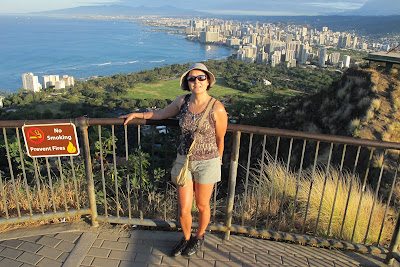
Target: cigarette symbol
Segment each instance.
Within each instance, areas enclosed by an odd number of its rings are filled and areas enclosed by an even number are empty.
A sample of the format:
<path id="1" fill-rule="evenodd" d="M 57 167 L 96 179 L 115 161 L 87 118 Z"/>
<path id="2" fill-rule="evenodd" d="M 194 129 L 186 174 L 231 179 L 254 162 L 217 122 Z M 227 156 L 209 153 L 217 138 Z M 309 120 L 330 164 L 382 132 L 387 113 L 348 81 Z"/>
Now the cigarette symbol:
<path id="1" fill-rule="evenodd" d="M 36 128 L 33 128 L 28 131 L 27 135 L 29 139 L 32 143 L 37 144 L 41 143 L 44 139 L 44 135 L 42 131 L 40 129 Z"/>

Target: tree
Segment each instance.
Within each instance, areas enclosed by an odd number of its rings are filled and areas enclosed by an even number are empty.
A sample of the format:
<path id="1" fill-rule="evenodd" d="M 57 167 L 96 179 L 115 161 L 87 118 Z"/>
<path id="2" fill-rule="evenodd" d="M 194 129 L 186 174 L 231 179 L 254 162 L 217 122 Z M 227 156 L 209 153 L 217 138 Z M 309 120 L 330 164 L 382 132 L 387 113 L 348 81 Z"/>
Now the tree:
<path id="1" fill-rule="evenodd" d="M 33 93 L 30 93 L 26 95 L 23 101 L 24 104 L 28 104 L 32 102 L 34 100 Z"/>

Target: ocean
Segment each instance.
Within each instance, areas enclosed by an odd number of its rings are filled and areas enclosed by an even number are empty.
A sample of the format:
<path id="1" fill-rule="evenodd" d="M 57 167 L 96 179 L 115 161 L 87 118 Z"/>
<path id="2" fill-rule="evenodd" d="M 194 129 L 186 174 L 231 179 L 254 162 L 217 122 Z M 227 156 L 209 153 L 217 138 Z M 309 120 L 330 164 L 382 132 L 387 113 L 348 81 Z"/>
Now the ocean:
<path id="1" fill-rule="evenodd" d="M 94 76 L 104 76 L 121 73 L 128 73 L 170 64 L 203 61 L 209 59 L 222 59 L 231 55 L 233 51 L 226 47 L 215 45 L 207 45 L 186 40 L 183 35 L 170 34 L 165 31 L 152 31 L 159 28 L 149 26 L 140 26 L 139 21 L 127 20 L 116 20 L 42 17 L 34 16 L 0 16 L 0 90 L 15 93 L 22 87 L 22 73 L 32 72 L 38 77 L 41 84 L 43 75 L 67 75 L 72 76 L 76 79 Z"/>

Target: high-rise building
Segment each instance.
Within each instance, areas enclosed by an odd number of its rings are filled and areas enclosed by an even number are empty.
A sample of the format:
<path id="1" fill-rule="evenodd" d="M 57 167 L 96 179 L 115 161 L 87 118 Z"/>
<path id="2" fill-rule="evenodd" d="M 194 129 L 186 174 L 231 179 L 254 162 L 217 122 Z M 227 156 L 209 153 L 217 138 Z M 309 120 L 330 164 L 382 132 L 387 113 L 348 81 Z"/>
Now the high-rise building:
<path id="1" fill-rule="evenodd" d="M 295 51 L 297 46 L 297 42 L 289 42 L 287 43 L 286 44 L 286 50 L 291 50 Z"/>
<path id="2" fill-rule="evenodd" d="M 346 35 L 341 35 L 339 38 L 338 47 L 343 48 L 349 48 L 351 44 L 351 34 L 344 34 Z"/>
<path id="3" fill-rule="evenodd" d="M 22 74 L 22 76 L 23 88 L 27 91 L 39 92 L 42 88 L 42 86 L 38 81 L 38 76 L 33 75 L 33 73 L 24 73 L 26 74 Z"/>
<path id="4" fill-rule="evenodd" d="M 271 66 L 274 67 L 280 63 L 281 61 L 281 52 L 279 51 L 275 51 L 271 56 L 270 63 L 271 61 Z"/>
<path id="5" fill-rule="evenodd" d="M 285 61 L 288 62 L 293 61 L 291 60 L 295 59 L 295 51 L 293 50 L 287 50 L 285 56 Z"/>
<path id="6" fill-rule="evenodd" d="M 253 63 L 255 62 L 257 54 L 257 47 L 255 46 L 241 46 L 238 51 L 237 55 L 237 59 L 243 61 Z"/>
<path id="7" fill-rule="evenodd" d="M 211 42 L 218 42 L 219 40 L 219 32 L 217 31 L 202 31 L 200 34 L 200 42 L 206 43 Z"/>
<path id="8" fill-rule="evenodd" d="M 281 39 L 282 37 L 282 35 L 284 31 L 279 31 L 277 35 L 277 40 L 279 41 L 283 40 Z"/>
<path id="9" fill-rule="evenodd" d="M 226 40 L 226 44 L 229 46 L 239 46 L 241 42 L 241 40 L 237 38 L 231 38 Z"/>
<path id="10" fill-rule="evenodd" d="M 340 53 L 336 52 L 335 52 L 331 54 L 330 57 L 330 62 L 333 66 L 334 65 L 339 63 L 340 56 Z"/>
<path id="11" fill-rule="evenodd" d="M 299 63 L 302 64 L 306 64 L 306 63 L 308 59 L 309 51 L 310 49 L 308 44 L 301 44 L 300 46 L 299 59 Z"/>
<path id="12" fill-rule="evenodd" d="M 352 37 L 349 33 L 345 38 L 345 43 L 346 47 L 345 45 L 346 48 L 350 47 L 352 41 Z"/>
<path id="13" fill-rule="evenodd" d="M 43 88 L 55 87 L 57 82 L 59 81 L 59 75 L 44 75 L 46 76 L 42 76 L 43 84 Z"/>
<path id="14" fill-rule="evenodd" d="M 65 85 L 65 88 L 69 88 L 73 86 L 74 86 L 74 78 L 73 76 L 63 75 L 63 77 L 59 79 L 61 80 L 59 81 L 64 81 Z"/>
<path id="15" fill-rule="evenodd" d="M 54 88 L 54 89 L 58 90 L 67 88 L 66 87 L 65 84 L 65 80 L 60 80 L 56 82 Z"/>
<path id="16" fill-rule="evenodd" d="M 258 54 L 257 52 L 256 61 L 256 62 L 265 63 L 269 62 L 268 61 L 268 54 L 264 52 L 259 52 Z"/>
<path id="17" fill-rule="evenodd" d="M 270 54 L 274 52 L 275 51 L 280 51 L 284 50 L 286 46 L 284 42 L 274 41 L 266 45 L 265 52 L 269 53 Z"/>
<path id="18" fill-rule="evenodd" d="M 306 27 L 302 27 L 301 32 L 301 34 L 304 38 L 307 34 L 307 28 Z"/>
<path id="19" fill-rule="evenodd" d="M 355 49 L 356 49 L 358 43 L 358 39 L 356 35 L 353 40 L 353 43 L 352 48 Z"/>
<path id="20" fill-rule="evenodd" d="M 195 29 L 196 30 L 200 31 L 201 30 L 205 27 L 204 22 L 203 20 L 197 20 L 199 21 L 194 21 L 193 20 L 192 25 Z"/>
<path id="21" fill-rule="evenodd" d="M 320 67 L 324 67 L 326 66 L 325 64 L 327 55 L 327 51 L 326 48 L 322 48 L 320 49 L 319 58 L 319 65 Z"/>
<path id="22" fill-rule="evenodd" d="M 257 40 L 258 34 L 256 33 L 254 33 L 250 35 L 250 38 L 249 43 L 253 45 L 257 45 Z"/>
<path id="23" fill-rule="evenodd" d="M 348 55 L 344 55 L 343 62 L 345 68 L 349 68 L 350 66 L 350 56 Z"/>
<path id="24" fill-rule="evenodd" d="M 194 27 L 190 26 L 188 28 L 187 26 L 185 31 L 186 35 L 190 35 L 194 33 Z"/>
<path id="25" fill-rule="evenodd" d="M 368 44 L 366 43 L 362 43 L 361 47 L 363 51 L 364 50 L 367 50 L 368 48 Z"/>
<path id="26" fill-rule="evenodd" d="M 325 45 L 325 34 L 322 34 L 322 32 L 319 36 L 319 45 Z"/>
<path id="27" fill-rule="evenodd" d="M 297 63 L 297 60 L 296 59 L 292 59 L 289 63 L 290 63 L 290 67 L 296 67 Z"/>
<path id="28" fill-rule="evenodd" d="M 284 37 L 284 41 L 287 42 L 285 43 L 293 41 L 294 37 L 293 38 L 293 34 L 286 34 L 285 39 Z"/>

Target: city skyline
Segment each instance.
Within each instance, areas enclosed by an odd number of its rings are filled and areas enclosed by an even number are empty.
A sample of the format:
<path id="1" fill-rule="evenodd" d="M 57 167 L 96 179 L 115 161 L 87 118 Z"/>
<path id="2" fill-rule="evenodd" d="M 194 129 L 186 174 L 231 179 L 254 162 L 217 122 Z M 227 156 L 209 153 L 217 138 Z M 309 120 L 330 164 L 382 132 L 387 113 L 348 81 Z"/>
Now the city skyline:
<path id="1" fill-rule="evenodd" d="M 167 5 L 190 10 L 193 10 L 215 14 L 228 15 L 291 15 L 318 15 L 330 13 L 335 13 L 346 12 L 359 9 L 367 2 L 372 3 L 377 0 L 284 0 L 279 1 L 269 0 L 259 0 L 239 1 L 235 0 L 229 1 L 213 1 L 205 0 L 198 4 L 193 5 L 181 0 L 176 0 L 166 3 L 160 0 L 155 0 L 150 3 L 142 0 L 84 0 L 80 1 L 72 0 L 63 1 L 59 0 L 42 0 L 33 2 L 29 0 L 16 0 L 14 1 L 9 1 L 3 4 L 1 13 L 13 14 L 46 11 L 84 6 L 107 5 L 115 4 L 135 7 L 140 6 L 159 7 Z M 383 0 L 391 5 L 396 5 L 396 2 L 392 0 Z"/>

